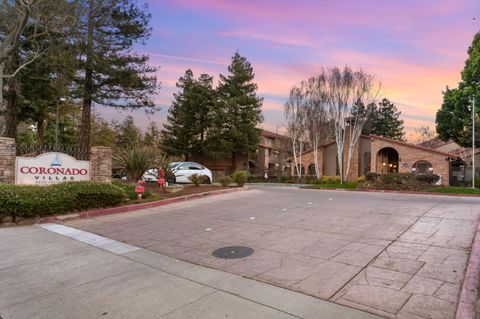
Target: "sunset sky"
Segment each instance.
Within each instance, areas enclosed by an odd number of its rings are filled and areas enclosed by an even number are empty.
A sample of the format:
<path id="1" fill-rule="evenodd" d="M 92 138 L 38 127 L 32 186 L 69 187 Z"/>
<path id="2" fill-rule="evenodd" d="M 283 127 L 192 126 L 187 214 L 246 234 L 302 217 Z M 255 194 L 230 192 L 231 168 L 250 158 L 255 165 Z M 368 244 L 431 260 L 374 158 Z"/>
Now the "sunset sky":
<path id="1" fill-rule="evenodd" d="M 315 75 L 321 67 L 350 65 L 355 68 L 359 67 L 372 74 L 382 83 L 382 94 L 393 101 L 401 110 L 409 140 L 414 141 L 414 128 L 424 125 L 434 128 L 435 111 L 441 106 L 443 89 L 447 86 L 456 86 L 474 33 L 480 31 L 480 0 L 404 0 L 400 1 L 382 0 L 337 0 L 264 1 L 178 0 L 149 0 L 148 4 L 152 17 L 152 35 L 145 46 L 138 46 L 137 51 L 151 55 L 151 64 L 161 67 L 157 75 L 163 86 L 156 100 L 162 110 L 148 119 L 141 110 L 133 113 L 139 127 L 144 127 L 151 120 L 163 123 L 175 89 L 175 82 L 190 67 L 196 76 L 202 73 L 210 73 L 217 80 L 220 73 L 225 74 L 232 55 L 237 50 L 251 62 L 254 68 L 259 95 L 265 98 L 263 109 L 265 120 L 262 126 L 269 130 L 283 132 L 283 106 L 290 88 L 302 80 Z M 105 118 L 122 119 L 129 113 L 99 108 Z"/>

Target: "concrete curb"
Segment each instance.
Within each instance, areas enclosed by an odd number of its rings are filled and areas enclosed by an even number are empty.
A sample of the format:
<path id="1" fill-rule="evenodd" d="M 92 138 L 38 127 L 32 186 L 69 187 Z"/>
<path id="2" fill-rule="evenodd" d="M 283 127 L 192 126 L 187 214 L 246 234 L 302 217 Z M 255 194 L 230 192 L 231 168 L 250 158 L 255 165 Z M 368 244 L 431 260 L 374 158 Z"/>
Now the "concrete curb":
<path id="1" fill-rule="evenodd" d="M 128 212 L 144 209 L 162 206 L 174 203 L 196 199 L 216 195 L 248 190 L 248 187 L 239 187 L 236 188 L 217 190 L 193 194 L 161 200 L 138 204 L 92 210 L 71 214 L 50 216 L 39 220 L 38 224 L 47 223 L 63 222 L 66 221 L 79 219 L 114 214 Z"/>
<path id="2" fill-rule="evenodd" d="M 476 315 L 476 305 L 478 297 L 478 291 L 480 271 L 480 219 L 477 223 L 476 233 L 474 237 L 470 255 L 465 275 L 465 278 L 463 283 L 457 308 L 455 319 L 475 319 Z"/>
<path id="3" fill-rule="evenodd" d="M 300 188 L 308 186 L 308 184 L 298 183 L 246 183 L 246 185 L 253 186 L 257 186 L 255 185 L 262 186 L 279 186 L 294 187 L 298 187 Z"/>
<path id="4" fill-rule="evenodd" d="M 442 196 L 465 197 L 470 197 L 479 198 L 480 196 L 480 195 L 472 194 L 456 194 L 450 193 L 428 192 L 423 192 L 407 191 L 385 190 L 364 190 L 356 189 L 334 188 L 318 188 L 300 187 L 301 189 L 316 190 L 324 190 L 347 191 L 357 192 L 378 193 L 390 193 L 397 194 L 420 195 L 427 195 Z"/>

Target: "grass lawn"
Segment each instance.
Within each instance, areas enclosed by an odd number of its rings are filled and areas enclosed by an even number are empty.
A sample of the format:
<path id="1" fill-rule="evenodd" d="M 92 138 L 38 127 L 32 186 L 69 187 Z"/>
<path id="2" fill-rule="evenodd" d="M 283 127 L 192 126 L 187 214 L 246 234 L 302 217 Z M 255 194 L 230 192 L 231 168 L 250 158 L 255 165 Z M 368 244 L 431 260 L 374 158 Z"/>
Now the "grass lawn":
<path id="1" fill-rule="evenodd" d="M 328 188 L 333 189 L 331 188 L 344 189 L 357 189 L 358 187 L 358 183 L 356 182 L 347 182 L 345 183 L 325 184 L 311 184 L 306 187 L 306 188 L 313 189 L 319 189 Z"/>
<path id="2" fill-rule="evenodd" d="M 474 188 L 466 187 L 455 187 L 450 186 L 446 187 L 433 187 L 429 189 L 427 189 L 427 191 L 432 192 L 442 193 L 457 194 L 467 194 L 480 195 L 480 189 L 478 188 L 472 189 Z"/>
<path id="3" fill-rule="evenodd" d="M 468 187 L 450 187 L 452 186 L 444 187 L 438 186 L 436 187 L 430 187 L 423 190 L 418 190 L 418 192 L 430 192 L 450 194 L 463 194 L 480 195 L 480 188 L 473 189 Z M 342 184 L 338 183 L 332 184 L 311 184 L 305 187 L 309 189 L 349 189 L 351 190 L 359 188 L 359 182 L 348 182 Z M 381 189 L 378 190 L 381 191 Z"/>

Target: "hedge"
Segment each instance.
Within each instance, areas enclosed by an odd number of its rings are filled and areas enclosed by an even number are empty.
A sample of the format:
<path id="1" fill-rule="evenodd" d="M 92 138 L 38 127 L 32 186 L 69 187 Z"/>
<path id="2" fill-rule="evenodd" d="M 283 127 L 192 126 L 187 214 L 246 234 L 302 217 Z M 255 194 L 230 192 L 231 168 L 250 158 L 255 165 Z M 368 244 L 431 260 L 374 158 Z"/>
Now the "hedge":
<path id="1" fill-rule="evenodd" d="M 434 184 L 440 179 L 438 175 L 427 176 L 421 175 L 416 176 L 411 173 L 392 173 L 381 175 L 373 173 L 368 173 L 362 186 L 363 188 L 372 189 L 397 190 L 408 190 L 415 191 L 424 190 L 430 187 Z"/>
<path id="2" fill-rule="evenodd" d="M 61 214 L 95 208 L 115 206 L 120 204 L 125 201 L 126 197 L 125 191 L 118 186 L 95 182 L 88 181 L 84 182 L 76 182 L 64 183 L 46 186 L 20 185 L 0 184 L 0 220 L 4 217 L 11 216 L 15 221 L 18 217 L 27 218 L 57 214 Z"/>

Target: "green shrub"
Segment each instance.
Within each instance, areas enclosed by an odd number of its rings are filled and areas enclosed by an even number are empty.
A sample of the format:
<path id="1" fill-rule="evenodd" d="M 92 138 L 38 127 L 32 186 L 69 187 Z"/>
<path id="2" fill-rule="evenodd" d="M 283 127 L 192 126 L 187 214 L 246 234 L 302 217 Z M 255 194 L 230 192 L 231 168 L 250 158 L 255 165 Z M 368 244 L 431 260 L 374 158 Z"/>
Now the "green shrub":
<path id="1" fill-rule="evenodd" d="M 208 179 L 208 176 L 204 175 L 194 174 L 187 178 L 196 186 L 200 186 L 200 184 L 205 183 L 207 183 Z"/>
<path id="2" fill-rule="evenodd" d="M 23 217 L 27 218 L 55 214 L 61 214 L 73 210 L 75 199 L 75 195 L 57 187 L 51 186 L 36 186 L 26 185 L 18 186 L 14 185 L 2 184 L 0 187 L 0 216 L 5 217 L 10 216 L 16 219 L 16 217 Z"/>
<path id="3" fill-rule="evenodd" d="M 220 178 L 219 179 L 219 180 L 222 186 L 227 187 L 229 186 L 232 181 L 231 177 L 229 176 L 224 176 Z"/>
<path id="4" fill-rule="evenodd" d="M 232 177 L 233 181 L 238 185 L 236 186 L 240 186 L 240 187 L 244 185 L 248 179 L 248 173 L 245 171 L 237 171 L 233 173 L 231 177 Z"/>
<path id="5" fill-rule="evenodd" d="M 293 183 L 293 178 L 290 176 L 281 176 L 280 178 L 280 182 L 283 183 Z"/>
<path id="6" fill-rule="evenodd" d="M 119 151 L 113 156 L 113 160 L 115 164 L 121 167 L 123 172 L 127 175 L 128 179 L 135 182 L 141 179 L 145 171 L 151 168 L 155 156 L 153 152 L 149 148 L 143 147 L 134 147 L 128 149 Z"/>
<path id="7" fill-rule="evenodd" d="M 378 174 L 373 175 L 369 176 L 367 173 L 366 182 L 362 184 L 364 188 L 391 190 L 425 190 L 437 181 L 439 180 L 438 175 L 430 176 L 416 176 L 410 173 L 392 173 L 381 175 L 376 175 Z"/>
<path id="8" fill-rule="evenodd" d="M 362 175 L 358 177 L 357 180 L 358 183 L 362 183 L 365 182 L 366 178 L 364 175 Z"/>
<path id="9" fill-rule="evenodd" d="M 321 183 L 324 184 L 337 184 L 341 183 L 341 179 L 340 176 L 323 176 L 321 180 Z"/>
<path id="10" fill-rule="evenodd" d="M 376 173 L 370 172 L 365 175 L 365 181 L 369 182 L 373 182 L 378 179 L 378 174 Z"/>
<path id="11" fill-rule="evenodd" d="M 311 176 L 307 175 L 303 177 L 303 183 L 308 184 L 315 183 L 319 180 L 315 177 L 317 176 Z"/>
<path id="12" fill-rule="evenodd" d="M 135 184 L 117 183 L 113 183 L 117 186 L 123 189 L 130 200 L 135 200 L 138 198 L 138 194 L 135 191 Z M 146 190 L 143 194 L 142 192 L 142 198 L 145 199 L 149 198 L 152 194 L 151 192 Z"/>
<path id="13" fill-rule="evenodd" d="M 85 182 L 76 182 L 52 185 L 53 188 L 57 188 L 75 196 L 74 210 L 84 210 L 92 208 L 108 207 L 117 205 L 121 203 L 125 200 L 125 191 L 114 185 L 89 181 Z"/>
<path id="14" fill-rule="evenodd" d="M 124 190 L 114 185 L 87 181 L 85 182 L 78 182 L 64 183 L 46 186 L 20 185 L 20 186 L 4 184 L 0 185 L 0 217 L 11 216 L 15 219 L 18 217 L 28 218 L 56 214 L 61 214 L 94 208 L 114 206 L 122 203 L 125 199 L 125 194 Z"/>
<path id="15" fill-rule="evenodd" d="M 434 184 L 440 180 L 440 176 L 435 174 L 431 175 L 418 175 L 414 178 L 418 181 L 421 182 L 428 184 Z"/>

